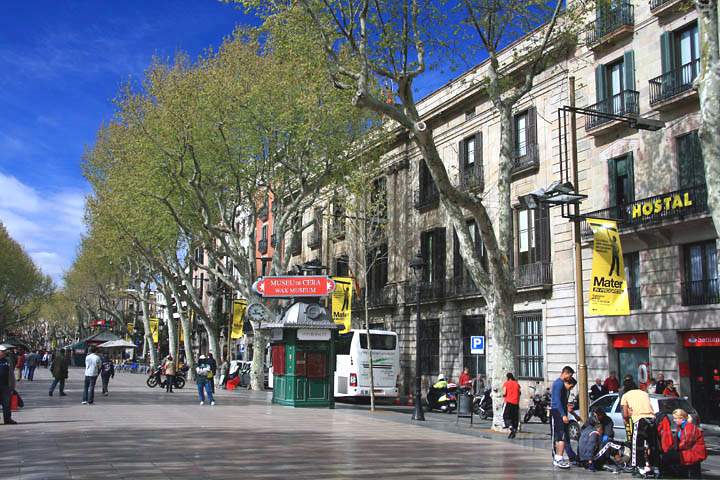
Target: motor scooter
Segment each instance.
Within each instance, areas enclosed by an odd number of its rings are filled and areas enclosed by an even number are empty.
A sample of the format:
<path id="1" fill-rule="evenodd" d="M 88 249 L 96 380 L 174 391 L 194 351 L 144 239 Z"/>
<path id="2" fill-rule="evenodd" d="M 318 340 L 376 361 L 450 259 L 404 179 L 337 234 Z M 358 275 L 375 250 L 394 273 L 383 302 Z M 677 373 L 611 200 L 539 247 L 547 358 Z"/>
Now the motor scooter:
<path id="1" fill-rule="evenodd" d="M 482 395 L 474 397 L 473 402 L 473 410 L 474 414 L 478 415 L 483 419 L 488 419 L 493 417 L 493 411 L 492 392 L 490 388 L 486 387 Z"/>
<path id="2" fill-rule="evenodd" d="M 447 413 L 453 412 L 457 407 L 457 384 L 452 383 L 448 383 L 446 388 L 439 388 L 431 387 L 426 396 L 429 411 L 436 410 Z"/>
<path id="3" fill-rule="evenodd" d="M 536 387 L 531 386 L 529 387 L 533 392 L 528 409 L 523 418 L 523 423 L 528 423 L 536 415 L 544 425 L 548 420 L 548 408 L 550 404 L 550 393 L 548 388 L 542 395 L 538 393 Z"/>

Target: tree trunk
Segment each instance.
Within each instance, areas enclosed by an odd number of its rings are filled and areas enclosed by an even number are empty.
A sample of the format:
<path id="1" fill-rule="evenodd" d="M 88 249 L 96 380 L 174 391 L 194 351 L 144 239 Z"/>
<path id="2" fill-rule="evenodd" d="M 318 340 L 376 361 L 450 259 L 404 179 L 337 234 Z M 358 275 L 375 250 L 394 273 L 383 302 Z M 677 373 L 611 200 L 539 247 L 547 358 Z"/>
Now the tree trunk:
<path id="1" fill-rule="evenodd" d="M 718 0 L 696 0 L 696 6 L 699 16 L 699 25 L 701 45 L 701 71 L 697 81 L 702 122 L 699 131 L 699 135 L 704 163 L 707 188 L 708 204 L 716 230 L 720 233 L 720 138 L 718 134 L 720 130 L 720 41 L 718 37 L 720 30 L 718 26 Z"/>
<path id="2" fill-rule="evenodd" d="M 145 340 L 148 346 L 150 357 L 151 368 L 153 369 L 158 366 L 157 351 L 154 345 L 152 334 L 150 329 L 149 314 L 149 310 L 148 301 L 144 298 L 140 300 L 142 311 L 142 318 L 144 330 L 144 334 Z"/>
<path id="3" fill-rule="evenodd" d="M 374 376 L 373 361 L 371 338 L 369 326 L 368 296 L 367 279 L 366 282 L 366 287 L 364 293 L 364 305 L 365 325 L 367 340 L 369 365 L 370 393 L 370 412 L 375 412 Z"/>
<path id="4" fill-rule="evenodd" d="M 504 429 L 503 414 L 503 406 L 502 385 L 505 380 L 505 373 L 514 371 L 514 354 L 512 321 L 513 317 L 513 303 L 499 302 L 488 306 L 486 321 L 490 335 L 486 354 L 488 359 L 488 383 L 492 390 L 493 404 L 493 430 L 498 431 Z"/>
<path id="5" fill-rule="evenodd" d="M 178 333 L 177 320 L 173 316 L 172 312 L 169 310 L 167 319 L 168 325 L 168 339 L 169 353 L 177 363 L 178 343 Z"/>
<path id="6" fill-rule="evenodd" d="M 206 324 L 206 331 L 208 335 L 208 344 L 209 352 L 212 354 L 216 361 L 219 361 L 220 357 L 219 355 L 220 351 L 219 336 L 217 329 L 211 326 Z"/>
<path id="7" fill-rule="evenodd" d="M 267 342 L 267 338 L 263 330 L 258 329 L 256 323 L 252 321 L 252 325 L 254 330 L 252 346 L 253 344 L 253 355 L 251 367 L 251 379 L 250 390 L 260 391 L 264 390 L 264 383 L 265 379 L 264 370 L 264 365 L 265 349 Z"/>
<path id="8" fill-rule="evenodd" d="M 183 331 L 183 340 L 185 352 L 185 361 L 190 373 L 190 378 L 195 379 L 195 367 L 196 363 L 192 346 L 192 340 L 191 336 L 192 332 L 192 328 L 189 320 L 183 312 L 180 312 L 180 321 Z M 180 305 L 178 296 L 176 300 L 179 306 Z"/>

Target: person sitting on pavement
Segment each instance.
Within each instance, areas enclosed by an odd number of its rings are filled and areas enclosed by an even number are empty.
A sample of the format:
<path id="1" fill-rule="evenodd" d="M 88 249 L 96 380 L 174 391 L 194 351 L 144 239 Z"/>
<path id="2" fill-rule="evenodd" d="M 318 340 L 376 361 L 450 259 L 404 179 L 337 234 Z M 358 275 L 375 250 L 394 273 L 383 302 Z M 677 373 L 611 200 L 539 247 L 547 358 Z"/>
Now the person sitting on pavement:
<path id="1" fill-rule="evenodd" d="M 614 423 L 602 408 L 597 407 L 593 412 L 588 423 L 593 426 L 602 425 L 602 430 L 601 443 L 600 450 L 597 452 L 596 456 L 600 463 L 596 464 L 602 466 L 611 471 L 617 471 L 617 468 L 609 467 L 609 460 L 613 460 L 618 467 L 621 462 L 621 453 L 623 450 L 623 444 L 614 441 Z"/>
<path id="2" fill-rule="evenodd" d="M 8 361 L 7 347 L 3 345 L 0 345 L 0 401 L 2 405 L 3 419 L 5 425 L 10 425 L 18 423 L 12 419 L 11 402 L 11 398 L 16 386 L 16 380 L 14 374 L 14 365 Z"/>
<path id="3" fill-rule="evenodd" d="M 674 385 L 674 383 L 672 379 L 668 379 L 666 383 L 666 387 L 662 393 L 663 395 L 667 396 L 678 397 L 680 396 L 678 391 Z"/>

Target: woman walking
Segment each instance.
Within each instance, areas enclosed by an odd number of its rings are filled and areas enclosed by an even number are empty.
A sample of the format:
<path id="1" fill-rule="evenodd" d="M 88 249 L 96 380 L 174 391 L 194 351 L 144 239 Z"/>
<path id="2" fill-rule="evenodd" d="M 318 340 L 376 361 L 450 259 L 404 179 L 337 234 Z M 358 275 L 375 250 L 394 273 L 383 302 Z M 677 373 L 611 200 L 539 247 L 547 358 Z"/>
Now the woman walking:
<path id="1" fill-rule="evenodd" d="M 176 365 L 174 360 L 172 356 L 168 355 L 164 363 L 164 370 L 166 378 L 166 392 L 173 393 L 173 388 L 175 379 L 176 371 Z"/>

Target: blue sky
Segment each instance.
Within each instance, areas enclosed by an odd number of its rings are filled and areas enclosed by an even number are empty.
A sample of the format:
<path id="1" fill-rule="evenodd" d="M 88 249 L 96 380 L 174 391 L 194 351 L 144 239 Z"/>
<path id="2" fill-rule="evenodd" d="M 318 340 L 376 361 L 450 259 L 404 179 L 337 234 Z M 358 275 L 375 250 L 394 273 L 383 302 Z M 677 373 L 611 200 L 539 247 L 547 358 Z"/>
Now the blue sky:
<path id="1" fill-rule="evenodd" d="M 89 189 L 81 174 L 80 163 L 84 148 L 93 143 L 97 128 L 113 114 L 112 100 L 122 84 L 130 79 L 139 79 L 153 56 L 172 57 L 179 51 L 188 52 L 193 59 L 209 46 L 218 46 L 237 24 L 258 23 L 255 19 L 232 7 L 215 0 L 1 0 L 0 5 L 0 220 L 46 273 L 58 281 L 71 264 L 83 229 L 83 204 Z M 420 85 L 418 98 L 443 84 L 454 73 L 435 71 L 427 74 Z"/>

